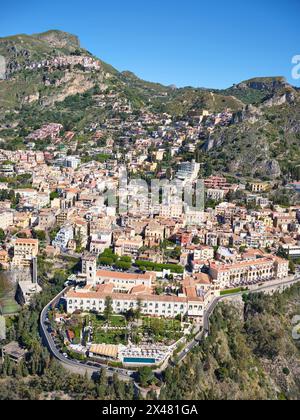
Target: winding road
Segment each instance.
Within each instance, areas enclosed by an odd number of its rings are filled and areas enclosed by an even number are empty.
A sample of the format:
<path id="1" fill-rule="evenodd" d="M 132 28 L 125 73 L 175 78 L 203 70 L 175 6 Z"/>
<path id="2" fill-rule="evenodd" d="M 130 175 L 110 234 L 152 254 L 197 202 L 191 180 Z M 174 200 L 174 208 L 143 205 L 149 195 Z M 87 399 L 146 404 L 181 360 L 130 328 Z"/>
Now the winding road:
<path id="1" fill-rule="evenodd" d="M 40 320 L 40 330 L 43 342 L 47 347 L 50 352 L 65 368 L 73 373 L 82 374 L 86 374 L 91 377 L 99 372 L 102 367 L 107 371 L 108 376 L 112 376 L 113 374 L 117 374 L 120 380 L 127 381 L 134 381 L 132 374 L 134 373 L 124 369 L 109 367 L 103 364 L 91 362 L 90 363 L 82 362 L 68 358 L 63 355 L 62 351 L 58 349 L 49 329 L 49 325 L 47 321 L 47 317 L 50 307 L 57 304 L 61 298 L 71 287 L 67 287 L 58 294 L 52 301 L 47 304 L 41 313 Z M 223 300 L 241 297 L 245 292 L 234 293 L 234 294 L 216 297 L 211 303 L 204 316 L 204 323 L 202 331 L 190 342 L 186 345 L 184 350 L 177 355 L 176 362 L 169 362 L 173 365 L 182 362 L 191 350 L 198 345 L 201 340 L 209 334 L 209 327 L 210 319 L 217 305 Z M 283 290 L 299 282 L 300 282 L 300 277 L 299 275 L 284 282 L 282 281 L 267 283 L 254 289 L 249 290 L 249 292 L 254 293 L 264 292 L 273 293 L 279 290 Z"/>
<path id="2" fill-rule="evenodd" d="M 133 381 L 133 378 L 131 376 L 132 372 L 130 372 L 124 369 L 109 367 L 106 365 L 94 362 L 87 363 L 68 358 L 63 355 L 62 351 L 58 349 L 56 344 L 49 330 L 49 325 L 47 321 L 47 317 L 50 307 L 57 304 L 61 298 L 70 288 L 69 286 L 63 290 L 51 301 L 45 306 L 41 313 L 40 318 L 40 331 L 44 344 L 48 349 L 52 356 L 56 358 L 65 368 L 73 373 L 81 374 L 85 375 L 86 374 L 91 377 L 99 372 L 100 369 L 103 368 L 107 370 L 108 376 L 112 376 L 115 372 L 121 380 L 126 381 Z"/>
<path id="3" fill-rule="evenodd" d="M 204 317 L 204 321 L 203 330 L 187 345 L 183 351 L 178 354 L 176 360 L 176 364 L 182 362 L 188 354 L 195 346 L 199 345 L 199 342 L 205 337 L 209 335 L 210 328 L 209 326 L 211 317 L 215 309 L 220 302 L 224 300 L 240 297 L 247 292 L 243 291 L 238 293 L 216 297 L 211 303 L 209 307 L 206 311 Z M 287 288 L 299 282 L 300 282 L 300 275 L 286 281 L 279 280 L 278 282 L 266 283 L 263 285 L 256 288 L 250 289 L 248 293 L 259 293 L 261 292 L 274 293 L 281 290 L 282 291 Z"/>

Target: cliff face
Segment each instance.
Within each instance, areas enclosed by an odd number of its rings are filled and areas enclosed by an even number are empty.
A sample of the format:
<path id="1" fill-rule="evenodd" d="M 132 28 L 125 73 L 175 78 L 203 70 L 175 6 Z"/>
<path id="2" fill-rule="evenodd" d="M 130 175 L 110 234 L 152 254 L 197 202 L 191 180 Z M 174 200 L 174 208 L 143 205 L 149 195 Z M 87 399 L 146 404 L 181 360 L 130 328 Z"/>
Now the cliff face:
<path id="1" fill-rule="evenodd" d="M 247 105 L 241 110 L 235 113 L 230 126 L 213 132 L 208 138 L 204 146 L 205 150 L 227 170 L 234 173 L 242 173 L 246 176 L 269 177 L 276 178 L 281 176 L 287 165 L 293 164 L 297 167 L 300 157 L 300 96 L 296 89 L 284 86 L 284 93 L 281 89 L 283 85 L 279 84 L 280 90 L 264 98 L 261 103 L 254 105 Z M 278 85 L 274 81 L 274 86 Z"/>
<path id="2" fill-rule="evenodd" d="M 260 91 L 268 92 L 269 93 L 273 93 L 280 89 L 285 88 L 289 85 L 283 77 L 277 77 L 271 78 L 263 77 L 261 78 L 256 78 L 245 81 L 237 85 L 237 89 L 246 89 L 248 88 Z"/>
<path id="3" fill-rule="evenodd" d="M 273 157 L 268 140 L 264 133 L 268 130 L 266 121 L 261 122 L 256 116 L 251 115 L 249 119 L 242 114 L 234 118 L 238 120 L 242 118 L 242 122 L 234 124 L 226 129 L 218 130 L 210 136 L 206 144 L 206 148 L 210 155 L 221 161 L 221 165 L 223 165 L 228 172 L 250 176 L 258 177 L 262 176 L 279 177 L 281 173 L 279 162 Z"/>

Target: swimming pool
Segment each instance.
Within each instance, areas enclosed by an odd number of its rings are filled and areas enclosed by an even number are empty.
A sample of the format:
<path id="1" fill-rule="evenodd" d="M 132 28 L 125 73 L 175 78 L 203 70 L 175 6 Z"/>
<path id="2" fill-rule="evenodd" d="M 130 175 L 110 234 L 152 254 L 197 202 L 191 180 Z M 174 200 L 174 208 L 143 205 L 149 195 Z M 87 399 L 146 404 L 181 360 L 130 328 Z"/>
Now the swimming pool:
<path id="1" fill-rule="evenodd" d="M 154 364 L 156 363 L 156 359 L 152 358 L 128 358 L 128 357 L 123 359 L 123 363 L 128 364 Z"/>

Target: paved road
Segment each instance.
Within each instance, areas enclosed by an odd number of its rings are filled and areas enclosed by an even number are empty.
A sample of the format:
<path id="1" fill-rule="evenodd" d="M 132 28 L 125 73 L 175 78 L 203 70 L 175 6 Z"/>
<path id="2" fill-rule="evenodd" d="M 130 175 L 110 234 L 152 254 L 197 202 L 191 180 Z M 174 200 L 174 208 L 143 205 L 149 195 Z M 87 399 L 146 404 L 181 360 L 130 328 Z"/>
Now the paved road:
<path id="1" fill-rule="evenodd" d="M 133 380 L 126 370 L 122 369 L 107 367 L 109 366 L 97 363 L 97 367 L 71 359 L 66 358 L 62 353 L 57 347 L 51 334 L 48 329 L 50 327 L 47 323 L 47 316 L 50 306 L 57 304 L 60 299 L 69 289 L 69 286 L 60 293 L 45 307 L 41 313 L 40 320 L 40 329 L 44 344 L 45 344 L 52 355 L 54 357 L 67 369 L 73 373 L 83 374 L 87 374 L 91 377 L 96 373 L 102 368 L 106 368 L 108 376 L 111 376 L 115 373 L 117 373 L 120 379 L 124 381 L 133 381 Z"/>
<path id="2" fill-rule="evenodd" d="M 204 318 L 203 326 L 203 330 L 196 336 L 194 340 L 189 343 L 188 344 L 183 351 L 178 354 L 176 360 L 176 364 L 177 364 L 184 360 L 187 355 L 194 347 L 198 345 L 201 340 L 209 334 L 210 328 L 210 319 L 215 309 L 220 302 L 224 300 L 236 297 L 240 297 L 245 293 L 244 291 L 238 293 L 216 297 L 211 304 L 205 313 Z M 251 290 L 247 293 L 256 293 L 265 292 L 274 293 L 279 290 L 292 286 L 300 281 L 300 277 L 296 276 L 295 278 L 282 282 L 283 281 L 278 281 L 277 283 L 273 282 L 269 284 L 267 283 L 255 289 Z"/>
<path id="3" fill-rule="evenodd" d="M 92 376 L 102 368 L 106 369 L 108 376 L 112 376 L 115 372 L 122 381 L 134 381 L 130 372 L 124 369 L 108 367 L 99 363 L 94 367 L 84 363 L 71 359 L 66 358 L 57 347 L 50 332 L 48 331 L 47 318 L 48 311 L 51 306 L 57 304 L 60 299 L 70 287 L 67 287 L 52 300 L 43 310 L 40 317 L 40 327 L 41 333 L 44 343 L 48 348 L 51 354 L 67 369 L 73 373 L 86 374 Z M 209 328 L 210 318 L 219 302 L 227 299 L 241 296 L 246 292 L 240 292 L 234 294 L 216 297 L 211 304 L 205 313 L 204 320 L 203 330 L 189 343 L 187 345 L 183 351 L 179 353 L 176 359 L 176 364 L 180 363 L 194 347 L 198 345 L 201 340 L 209 334 Z M 274 292 L 290 286 L 300 281 L 300 277 L 296 277 L 285 282 L 281 281 L 277 283 L 267 284 L 250 291 L 251 293 L 268 292 Z M 170 364 L 175 364 L 171 360 Z"/>

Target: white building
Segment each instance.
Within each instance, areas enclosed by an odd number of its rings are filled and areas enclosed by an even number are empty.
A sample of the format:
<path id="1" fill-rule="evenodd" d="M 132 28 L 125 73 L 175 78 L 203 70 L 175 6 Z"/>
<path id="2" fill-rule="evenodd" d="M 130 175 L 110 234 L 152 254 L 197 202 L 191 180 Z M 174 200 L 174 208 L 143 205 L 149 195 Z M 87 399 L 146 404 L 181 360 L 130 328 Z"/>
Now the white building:
<path id="1" fill-rule="evenodd" d="M 65 251 L 67 248 L 68 242 L 73 239 L 74 239 L 74 230 L 72 226 L 70 225 L 64 225 L 60 230 L 56 236 L 56 237 L 52 243 L 54 247 L 60 248 L 61 251 Z"/>
<path id="2" fill-rule="evenodd" d="M 118 314 L 125 313 L 131 309 L 136 310 L 141 301 L 141 310 L 143 314 L 153 316 L 170 318 L 174 318 L 179 315 L 199 318 L 201 320 L 203 317 L 205 308 L 209 301 L 204 297 L 197 297 L 190 299 L 188 297 L 166 296 L 159 296 L 148 293 L 146 294 L 136 294 L 114 293 L 107 289 L 107 285 L 101 285 L 96 291 L 86 290 L 81 290 L 71 291 L 66 294 L 65 298 L 67 305 L 67 312 L 72 313 L 77 310 L 85 312 L 92 311 L 103 313 L 105 309 L 105 300 L 109 295 L 112 300 L 112 304 L 113 312 Z"/>
<path id="3" fill-rule="evenodd" d="M 64 164 L 64 166 L 69 168 L 76 169 L 78 168 L 81 162 L 80 158 L 76 156 L 67 156 L 64 160 L 63 166 Z"/>
<path id="4" fill-rule="evenodd" d="M 198 177 L 199 172 L 200 168 L 200 164 L 195 162 L 195 160 L 191 161 L 193 162 L 184 162 L 179 165 L 179 168 L 176 175 L 176 178 L 185 181 L 195 181 Z"/>

